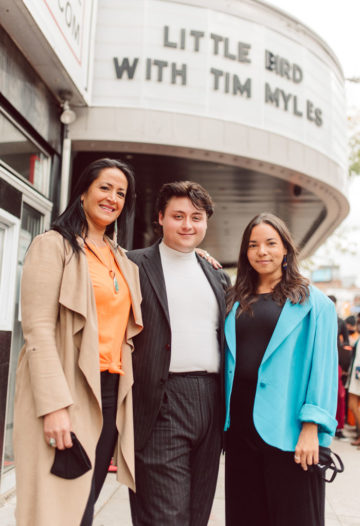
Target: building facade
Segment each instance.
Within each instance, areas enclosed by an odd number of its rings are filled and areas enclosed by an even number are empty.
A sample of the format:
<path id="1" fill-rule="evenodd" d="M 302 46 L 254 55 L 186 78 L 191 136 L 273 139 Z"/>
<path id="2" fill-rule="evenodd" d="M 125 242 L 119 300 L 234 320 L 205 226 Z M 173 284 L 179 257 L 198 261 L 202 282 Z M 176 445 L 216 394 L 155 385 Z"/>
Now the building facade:
<path id="1" fill-rule="evenodd" d="M 159 188 L 166 181 L 189 178 L 203 184 L 215 199 L 216 212 L 210 223 L 205 247 L 227 266 L 236 262 L 242 229 L 254 214 L 264 211 L 274 212 L 287 222 L 304 257 L 311 254 L 349 213 L 346 192 L 347 140 L 343 73 L 336 57 L 327 44 L 300 22 L 261 1 L 251 0 L 86 0 L 60 0 L 51 3 L 44 0 L 3 0 L 0 7 L 2 26 L 0 30 L 0 328 L 0 493 L 4 494 L 15 487 L 12 442 L 12 420 L 15 368 L 22 341 L 19 305 L 19 283 L 24 255 L 31 239 L 49 226 L 53 217 L 64 208 L 71 188 L 82 168 L 92 160 L 103 156 L 120 157 L 134 166 L 137 183 L 137 209 L 128 247 L 147 246 L 152 240 L 153 205 Z M 65 99 L 76 114 L 76 121 L 64 125 L 60 122 Z"/>

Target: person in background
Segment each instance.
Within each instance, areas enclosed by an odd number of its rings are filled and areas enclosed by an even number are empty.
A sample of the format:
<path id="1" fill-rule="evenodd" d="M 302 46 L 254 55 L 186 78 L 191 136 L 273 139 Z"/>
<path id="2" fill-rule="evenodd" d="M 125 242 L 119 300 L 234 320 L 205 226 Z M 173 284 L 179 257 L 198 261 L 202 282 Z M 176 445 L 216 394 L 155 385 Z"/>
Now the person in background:
<path id="1" fill-rule="evenodd" d="M 354 346 L 357 341 L 359 338 L 360 334 L 358 330 L 357 323 L 356 319 L 354 315 L 349 315 L 345 320 L 345 322 L 349 337 L 349 342 L 351 346 Z"/>
<path id="2" fill-rule="evenodd" d="M 353 354 L 346 383 L 346 387 L 348 391 L 348 408 L 352 413 L 355 420 L 356 430 L 356 439 L 350 443 L 360 448 L 360 358 L 359 335 L 357 329 L 355 316 L 350 316 L 345 320 L 349 331 L 349 335 L 353 346 Z"/>
<path id="3" fill-rule="evenodd" d="M 225 486 L 226 526 L 258 526 L 262 524 L 274 526 L 324 526 L 325 482 L 315 470 L 308 469 L 319 461 L 319 446 L 329 446 L 337 424 L 335 419 L 338 375 L 337 336 L 337 322 L 334 304 L 319 290 L 309 285 L 308 281 L 299 273 L 294 243 L 286 226 L 281 219 L 269 213 L 262 213 L 251 220 L 243 234 L 238 262 L 236 282 L 228 293 L 227 304 L 228 313 L 225 326 L 226 348 L 225 365 L 226 435 Z"/>
<path id="4" fill-rule="evenodd" d="M 356 317 L 356 329 L 359 334 L 360 334 L 360 313 L 358 313 Z"/>
<path id="5" fill-rule="evenodd" d="M 343 378 L 346 378 L 347 371 L 349 366 L 349 361 L 353 347 L 349 343 L 349 336 L 347 327 L 345 321 L 337 315 L 338 331 L 338 345 L 339 361 L 338 370 L 339 374 L 338 379 L 338 397 L 336 419 L 338 423 L 335 435 L 337 439 L 345 441 L 350 440 L 344 435 L 343 428 L 344 430 L 346 407 L 346 392 Z M 336 305 L 338 299 L 333 295 L 328 295 L 329 299 Z M 344 372 L 341 363 L 343 366 L 347 363 L 347 368 Z"/>
<path id="6" fill-rule="evenodd" d="M 90 164 L 79 177 L 66 210 L 54 221 L 50 231 L 36 237 L 29 248 L 24 265 L 21 289 L 22 323 L 25 343 L 19 358 L 16 384 L 14 438 L 17 484 L 17 526 L 90 526 L 93 521 L 94 504 L 105 479 L 110 461 L 115 450 L 118 480 L 135 490 L 132 397 L 132 338 L 142 330 L 141 299 L 138 269 L 127 257 L 117 243 L 117 227 L 120 239 L 124 238 L 135 200 L 135 185 L 132 172 L 127 164 L 113 159 L 100 159 Z M 73 445 L 74 432 L 91 461 L 91 470 L 71 480 L 50 473 L 56 451 L 69 451 Z"/>
<path id="7" fill-rule="evenodd" d="M 341 317 L 337 315 L 338 325 L 338 344 L 349 345 L 349 334 L 347 326 L 345 321 Z M 337 298 L 333 295 L 328 295 L 329 299 L 334 302 L 335 308 L 337 304 Z"/>

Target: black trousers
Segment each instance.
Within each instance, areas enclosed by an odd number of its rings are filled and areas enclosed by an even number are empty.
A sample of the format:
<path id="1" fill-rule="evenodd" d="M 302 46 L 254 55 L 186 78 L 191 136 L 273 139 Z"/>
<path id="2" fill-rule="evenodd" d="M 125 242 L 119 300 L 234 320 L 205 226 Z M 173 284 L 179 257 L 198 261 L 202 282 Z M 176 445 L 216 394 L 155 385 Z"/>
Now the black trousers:
<path id="1" fill-rule="evenodd" d="M 254 427 L 252 413 L 256 386 L 243 382 L 241 396 L 237 397 L 237 404 L 231 405 L 231 425 L 226 437 L 225 484 L 226 526 L 238 526 L 243 524 L 247 526 L 324 526 L 325 484 L 316 472 L 305 471 L 294 462 L 294 452 L 285 452 L 270 446 L 263 441 Z"/>
<path id="2" fill-rule="evenodd" d="M 206 526 L 210 515 L 217 479 L 222 435 L 220 417 L 221 400 L 218 375 L 194 376 L 184 376 L 180 375 L 171 375 L 167 383 L 161 408 L 150 438 L 144 449 L 135 453 L 136 493 L 129 491 L 133 526 Z"/>
<path id="3" fill-rule="evenodd" d="M 110 462 L 113 455 L 118 434 L 116 426 L 116 419 L 118 392 L 119 375 L 110 373 L 107 370 L 101 373 L 101 386 L 103 425 L 102 431 L 96 449 L 95 464 L 90 493 L 83 517 L 80 526 L 90 526 L 93 524 L 94 510 L 95 503 L 99 495 L 105 480 Z"/>

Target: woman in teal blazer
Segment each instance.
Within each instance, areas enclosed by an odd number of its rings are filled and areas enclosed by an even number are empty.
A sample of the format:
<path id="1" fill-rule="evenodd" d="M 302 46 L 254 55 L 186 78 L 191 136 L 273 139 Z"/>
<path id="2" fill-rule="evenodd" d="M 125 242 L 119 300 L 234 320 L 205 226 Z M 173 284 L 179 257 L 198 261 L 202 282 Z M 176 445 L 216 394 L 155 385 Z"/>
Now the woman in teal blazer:
<path id="1" fill-rule="evenodd" d="M 225 379 L 226 413 L 226 472 L 225 476 L 226 498 L 226 525 L 266 526 L 324 526 L 324 481 L 309 466 L 318 463 L 319 446 L 329 446 L 336 429 L 337 381 L 337 320 L 334 305 L 322 292 L 311 286 L 298 270 L 295 247 L 286 225 L 273 214 L 260 214 L 251 221 L 245 230 L 241 244 L 236 282 L 228 293 L 228 314 L 225 325 L 226 347 Z"/>

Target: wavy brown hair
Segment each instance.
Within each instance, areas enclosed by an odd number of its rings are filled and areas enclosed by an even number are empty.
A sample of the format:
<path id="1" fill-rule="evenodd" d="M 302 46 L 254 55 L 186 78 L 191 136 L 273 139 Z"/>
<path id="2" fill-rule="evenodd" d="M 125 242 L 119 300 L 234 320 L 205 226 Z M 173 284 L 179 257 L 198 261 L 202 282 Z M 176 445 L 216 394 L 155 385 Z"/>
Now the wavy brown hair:
<path id="1" fill-rule="evenodd" d="M 243 234 L 240 250 L 237 268 L 237 274 L 235 284 L 229 290 L 227 296 L 227 312 L 229 312 L 237 300 L 241 305 L 238 311 L 239 316 L 243 311 L 252 314 L 251 306 L 256 300 L 256 294 L 258 283 L 258 273 L 253 269 L 248 260 L 247 254 L 251 233 L 254 227 L 263 223 L 267 224 L 274 228 L 279 235 L 283 244 L 287 251 L 287 267 L 282 269 L 282 275 L 281 279 L 273 289 L 272 297 L 278 304 L 283 305 L 288 298 L 293 303 L 303 303 L 309 295 L 309 281 L 300 274 L 298 267 L 297 254 L 297 250 L 288 228 L 282 220 L 276 216 L 270 213 L 261 213 L 253 218 L 247 226 Z"/>

